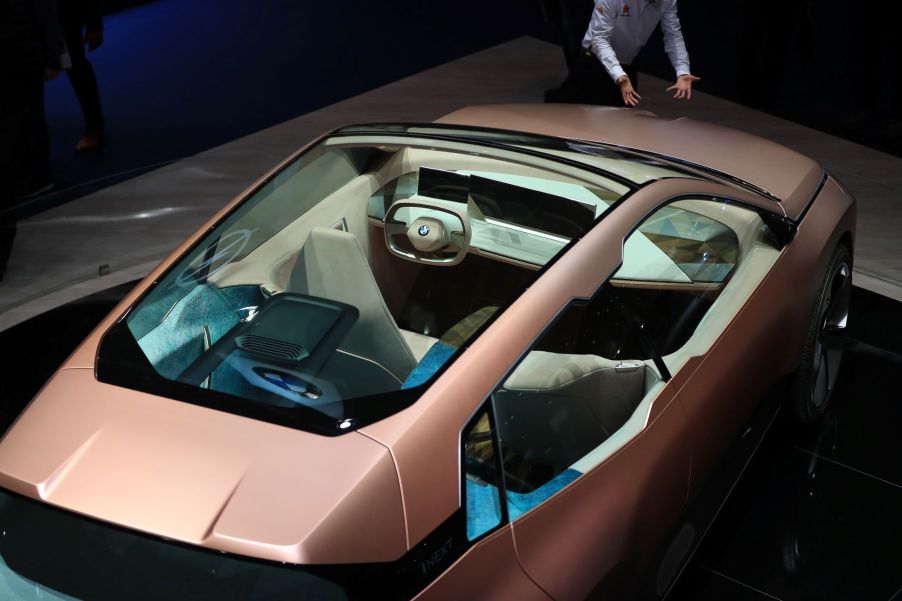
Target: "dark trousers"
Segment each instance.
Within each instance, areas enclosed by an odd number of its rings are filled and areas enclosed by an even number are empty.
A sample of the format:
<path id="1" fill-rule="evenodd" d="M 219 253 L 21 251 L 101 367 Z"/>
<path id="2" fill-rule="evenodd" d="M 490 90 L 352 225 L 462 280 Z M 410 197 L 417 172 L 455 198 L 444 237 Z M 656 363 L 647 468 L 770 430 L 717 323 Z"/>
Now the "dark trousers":
<path id="1" fill-rule="evenodd" d="M 39 169 L 49 174 L 49 155 L 46 123 L 43 119 L 43 71 L 26 72 L 0 68 L 0 281 L 2 281 L 17 232 L 15 214 L 11 208 L 17 196 L 17 188 L 25 185 L 33 176 L 35 169 L 33 162 L 37 153 L 43 162 Z M 44 143 L 39 153 L 34 152 L 28 128 L 37 125 L 31 121 L 37 115 L 28 105 L 35 102 L 36 90 L 40 92 L 40 101 L 37 107 L 40 114 L 38 126 L 43 135 Z"/>
<path id="2" fill-rule="evenodd" d="M 73 66 L 66 72 L 81 107 L 85 121 L 86 131 L 94 130 L 102 128 L 104 124 L 97 81 L 93 67 L 86 57 L 83 33 L 84 21 L 69 21 L 62 24 L 68 50 Z"/>
<path id="3" fill-rule="evenodd" d="M 0 187 L 5 201 L 15 195 L 15 191 L 27 188 L 36 182 L 41 183 L 49 181 L 51 177 L 49 134 L 44 111 L 44 70 L 12 70 L 5 75 L 0 98 L 3 116 L 3 137 L 0 160 Z"/>
<path id="4" fill-rule="evenodd" d="M 619 86 L 613 81 L 597 57 L 587 50 L 583 50 L 580 54 L 577 76 L 577 99 L 580 103 L 625 107 Z M 639 86 L 637 69 L 632 65 L 621 65 L 638 93 Z"/>
<path id="5" fill-rule="evenodd" d="M 571 88 L 576 82 L 576 73 L 579 68 L 579 56 L 582 52 L 582 42 L 589 25 L 594 7 L 594 0 L 559 0 L 557 4 L 557 13 L 552 20 L 559 34 L 568 70 L 568 74 L 563 86 L 566 89 Z"/>

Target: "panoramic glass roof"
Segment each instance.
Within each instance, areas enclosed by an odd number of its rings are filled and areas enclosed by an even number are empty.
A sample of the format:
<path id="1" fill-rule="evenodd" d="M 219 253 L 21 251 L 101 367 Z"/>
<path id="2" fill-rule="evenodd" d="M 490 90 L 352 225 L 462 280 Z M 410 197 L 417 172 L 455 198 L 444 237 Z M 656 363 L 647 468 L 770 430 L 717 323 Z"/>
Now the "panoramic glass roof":
<path id="1" fill-rule="evenodd" d="M 638 155 L 547 138 L 459 128 L 390 125 L 346 127 L 309 148 L 240 202 L 165 272 L 101 341 L 97 376 L 103 381 L 254 418 L 331 435 L 353 430 L 412 404 L 435 377 L 569 245 L 581 237 L 621 198 L 654 178 L 695 176 Z"/>

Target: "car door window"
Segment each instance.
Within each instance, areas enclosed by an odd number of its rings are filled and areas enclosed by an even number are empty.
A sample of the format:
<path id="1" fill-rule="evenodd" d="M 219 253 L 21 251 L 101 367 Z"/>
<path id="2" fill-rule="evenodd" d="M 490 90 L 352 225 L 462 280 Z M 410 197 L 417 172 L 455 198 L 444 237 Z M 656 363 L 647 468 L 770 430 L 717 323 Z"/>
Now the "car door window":
<path id="1" fill-rule="evenodd" d="M 590 470 L 644 427 L 649 401 L 659 388 L 660 377 L 652 365 L 651 352 L 643 346 L 639 324 L 619 299 L 614 288 L 607 282 L 589 301 L 574 301 L 545 332 L 492 395 L 503 467 L 507 511 L 512 521 L 540 504 Z"/>
<path id="2" fill-rule="evenodd" d="M 463 437 L 464 483 L 463 493 L 467 519 L 467 539 L 471 541 L 483 535 L 502 523 L 504 511 L 502 507 L 501 492 L 502 485 L 499 473 L 495 439 L 495 431 L 492 417 L 487 409 L 483 409 L 473 421 Z"/>
<path id="3" fill-rule="evenodd" d="M 779 255 L 779 244 L 758 212 L 724 199 L 686 198 L 667 204 L 650 215 L 626 240 L 622 265 L 611 281 L 621 299 L 640 320 L 644 334 L 663 358 L 663 362 L 671 373 L 678 371 L 689 358 L 706 352 L 771 268 Z"/>
<path id="4" fill-rule="evenodd" d="M 625 242 L 623 265 L 590 299 L 573 301 L 539 338 L 491 396 L 503 473 L 503 502 L 511 521 L 542 503 L 604 461 L 646 427 L 652 401 L 668 379 L 681 368 L 688 356 L 706 351 L 778 257 L 780 248 L 756 211 L 717 199 L 682 199 L 662 206 L 638 225 Z"/>

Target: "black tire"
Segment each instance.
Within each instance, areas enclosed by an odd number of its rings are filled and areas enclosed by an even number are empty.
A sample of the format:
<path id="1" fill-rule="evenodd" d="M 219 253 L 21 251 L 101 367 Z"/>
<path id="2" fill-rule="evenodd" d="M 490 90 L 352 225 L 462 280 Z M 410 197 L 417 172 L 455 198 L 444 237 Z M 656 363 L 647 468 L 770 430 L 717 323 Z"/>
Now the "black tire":
<path id="1" fill-rule="evenodd" d="M 799 366 L 793 380 L 790 395 L 791 408 L 797 420 L 803 424 L 809 424 L 817 420 L 826 411 L 833 393 L 843 354 L 844 342 L 843 332 L 846 326 L 851 295 L 852 255 L 846 244 L 840 244 L 836 249 L 830 262 L 809 321 Z"/>

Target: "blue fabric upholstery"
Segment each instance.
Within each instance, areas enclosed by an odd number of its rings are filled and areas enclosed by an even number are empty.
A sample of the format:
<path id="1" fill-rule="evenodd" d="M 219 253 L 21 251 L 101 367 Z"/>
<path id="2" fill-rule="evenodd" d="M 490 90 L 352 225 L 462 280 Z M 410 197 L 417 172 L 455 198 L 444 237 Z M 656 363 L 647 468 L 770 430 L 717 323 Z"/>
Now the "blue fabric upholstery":
<path id="1" fill-rule="evenodd" d="M 138 340 L 140 347 L 160 375 L 170 379 L 176 379 L 182 372 L 203 350 L 203 326 L 207 326 L 214 341 L 220 337 L 238 322 L 238 317 L 231 305 L 214 285 L 202 285 L 194 288 L 171 307 L 166 316 L 159 324 Z"/>
<path id="2" fill-rule="evenodd" d="M 162 323 L 169 313 L 171 308 L 194 289 L 191 288 L 172 286 L 167 288 L 159 287 L 153 290 L 146 300 L 141 303 L 139 310 L 132 312 L 128 317 L 128 326 L 136 340 L 140 340 L 151 331 Z"/>
<path id="3" fill-rule="evenodd" d="M 457 349 L 445 343 L 438 341 L 430 348 L 408 376 L 402 385 L 402 389 L 414 388 L 421 385 L 426 382 L 447 362 Z"/>
<path id="4" fill-rule="evenodd" d="M 573 469 L 568 469 L 559 474 L 543 485 L 529 493 L 523 493 L 507 492 L 508 512 L 510 520 L 514 520 L 528 511 L 542 503 L 577 479 L 582 473 Z"/>
<path id="5" fill-rule="evenodd" d="M 498 489 L 491 484 L 481 485 L 466 478 L 466 506 L 467 534 L 468 540 L 473 540 L 501 523 L 501 509 Z"/>
<path id="6" fill-rule="evenodd" d="M 239 321 L 237 309 L 259 303 L 262 298 L 258 286 L 239 286 L 221 289 L 209 284 L 196 286 L 166 309 L 164 317 L 144 334 L 138 337 L 138 333 L 151 325 L 140 310 L 138 322 L 133 325 L 130 320 L 129 326 L 136 337 L 139 345 L 156 370 L 165 378 L 176 379 L 188 365 L 198 357 L 203 350 L 203 326 L 209 327 L 212 342 L 216 341 Z M 152 314 L 161 312 L 163 307 L 155 308 Z M 165 298 L 173 301 L 177 296 L 172 295 Z"/>
<path id="7" fill-rule="evenodd" d="M 497 487 L 490 485 L 481 485 L 466 479 L 466 512 L 468 540 L 472 540 L 500 524 L 501 518 L 500 501 Z M 573 469 L 567 469 L 534 491 L 526 493 L 507 492 L 507 498 L 509 519 L 513 521 L 533 508 L 539 505 L 580 477 L 582 473 Z"/>

